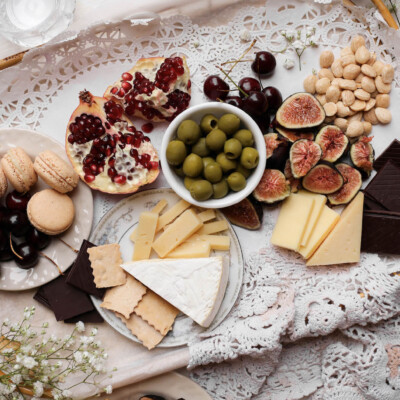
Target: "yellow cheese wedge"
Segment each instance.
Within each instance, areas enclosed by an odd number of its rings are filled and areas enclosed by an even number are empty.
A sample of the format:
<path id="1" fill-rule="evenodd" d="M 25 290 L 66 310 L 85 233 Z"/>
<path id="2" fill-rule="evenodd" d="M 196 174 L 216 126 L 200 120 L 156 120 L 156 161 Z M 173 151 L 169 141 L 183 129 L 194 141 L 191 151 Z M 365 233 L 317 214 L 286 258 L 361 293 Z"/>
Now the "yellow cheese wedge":
<path id="1" fill-rule="evenodd" d="M 217 233 L 228 229 L 229 225 L 225 219 L 221 220 L 205 224 L 204 224 L 203 228 L 198 232 L 196 232 L 200 235 L 207 235 Z"/>
<path id="2" fill-rule="evenodd" d="M 185 242 L 172 251 L 168 254 L 167 258 L 201 258 L 210 256 L 211 248 L 209 241 L 199 240 L 194 242 Z"/>
<path id="3" fill-rule="evenodd" d="M 183 212 L 154 242 L 152 246 L 160 258 L 164 257 L 182 243 L 194 233 L 200 229 L 204 225 L 193 210 L 190 209 Z"/>
<path id="4" fill-rule="evenodd" d="M 208 209 L 198 214 L 199 219 L 203 222 L 206 222 L 215 218 L 216 217 L 215 212 L 213 209 Z"/>
<path id="5" fill-rule="evenodd" d="M 297 193 L 305 196 L 309 196 L 314 198 L 314 206 L 311 214 L 301 241 L 301 246 L 306 246 L 309 240 L 318 220 L 323 209 L 326 203 L 327 199 L 325 195 L 317 194 L 302 190 Z"/>
<path id="6" fill-rule="evenodd" d="M 310 257 L 315 251 L 318 247 L 325 239 L 339 221 L 340 215 L 325 205 L 323 208 L 321 213 L 311 234 L 306 246 L 301 246 L 299 252 L 306 259 Z"/>
<path id="7" fill-rule="evenodd" d="M 309 196 L 303 196 L 299 194 L 291 194 L 283 203 L 271 239 L 271 244 L 296 251 L 300 248 L 300 244 L 306 227 L 309 221 L 315 201 L 313 197 Z"/>
<path id="8" fill-rule="evenodd" d="M 189 203 L 184 200 L 181 200 L 163 214 L 159 217 L 158 223 L 157 227 L 156 232 L 158 232 L 174 220 L 190 207 L 190 203 Z"/>
<path id="9" fill-rule="evenodd" d="M 361 191 L 345 209 L 342 214 L 339 221 L 332 231 L 310 259 L 306 262 L 306 266 L 327 265 L 358 262 L 360 258 L 361 237 L 364 195 Z"/>
<path id="10" fill-rule="evenodd" d="M 132 260 L 136 261 L 139 260 L 149 259 L 156 230 L 157 223 L 159 218 L 158 213 L 148 212 L 144 212 L 140 214 L 136 237 L 135 242 L 134 250 Z"/>

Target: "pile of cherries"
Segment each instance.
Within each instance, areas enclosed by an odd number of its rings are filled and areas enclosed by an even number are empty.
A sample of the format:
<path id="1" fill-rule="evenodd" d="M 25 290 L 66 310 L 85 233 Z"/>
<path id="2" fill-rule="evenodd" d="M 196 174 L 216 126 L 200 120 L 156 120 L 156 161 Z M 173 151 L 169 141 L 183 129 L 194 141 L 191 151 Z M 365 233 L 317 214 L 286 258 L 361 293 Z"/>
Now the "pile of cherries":
<path id="1" fill-rule="evenodd" d="M 26 212 L 28 202 L 31 197 L 29 193 L 20 193 L 14 190 L 6 195 L 6 206 L 0 206 L 0 261 L 8 261 L 13 259 L 19 267 L 26 269 L 31 268 L 37 264 L 41 250 L 50 245 L 51 237 L 37 230 L 31 225 Z"/>
<path id="2" fill-rule="evenodd" d="M 230 96 L 230 92 L 235 89 L 231 89 L 226 81 L 217 75 L 211 75 L 205 80 L 203 89 L 206 96 L 210 99 L 216 101 L 222 101 L 235 106 L 243 110 L 253 117 L 263 131 L 268 129 L 269 123 L 269 113 L 277 110 L 282 103 L 282 96 L 280 92 L 277 88 L 270 86 L 263 88 L 259 80 L 252 77 L 245 77 L 240 80 L 237 85 L 240 88 L 239 95 Z M 276 60 L 272 53 L 265 51 L 256 52 L 255 58 L 251 65 L 252 70 L 257 74 L 259 78 L 264 78 L 269 76 L 274 72 L 276 65 Z"/>

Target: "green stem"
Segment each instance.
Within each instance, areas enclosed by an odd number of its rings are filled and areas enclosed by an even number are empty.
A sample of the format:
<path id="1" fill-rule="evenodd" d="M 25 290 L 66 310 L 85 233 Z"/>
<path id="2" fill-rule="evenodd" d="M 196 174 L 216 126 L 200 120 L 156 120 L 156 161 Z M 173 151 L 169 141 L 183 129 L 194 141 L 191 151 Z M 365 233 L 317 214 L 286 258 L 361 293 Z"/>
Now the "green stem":
<path id="1" fill-rule="evenodd" d="M 220 70 L 232 83 L 245 97 L 248 97 L 248 94 L 239 87 L 232 79 L 229 75 L 229 74 L 224 71 L 221 67 L 217 66 L 218 70 L 219 68 Z"/>

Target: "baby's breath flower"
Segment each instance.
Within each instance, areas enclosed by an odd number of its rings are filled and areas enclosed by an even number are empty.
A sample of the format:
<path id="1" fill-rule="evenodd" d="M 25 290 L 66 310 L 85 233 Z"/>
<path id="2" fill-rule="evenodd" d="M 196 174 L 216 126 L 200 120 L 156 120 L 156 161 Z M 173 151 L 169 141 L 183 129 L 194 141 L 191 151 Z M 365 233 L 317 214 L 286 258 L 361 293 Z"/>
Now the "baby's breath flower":
<path id="1" fill-rule="evenodd" d="M 97 328 L 93 328 L 91 331 L 91 336 L 96 336 L 98 332 L 98 329 Z"/>
<path id="2" fill-rule="evenodd" d="M 62 396 L 67 397 L 71 397 L 72 395 L 71 391 L 69 390 L 63 390 L 62 395 Z"/>
<path id="3" fill-rule="evenodd" d="M 112 387 L 113 386 L 109 385 L 104 388 L 104 392 L 107 394 L 111 394 L 112 392 Z"/>
<path id="4" fill-rule="evenodd" d="M 44 322 L 42 325 L 42 328 L 48 328 L 49 324 L 48 322 Z"/>
<path id="5" fill-rule="evenodd" d="M 81 321 L 80 321 L 76 323 L 76 328 L 78 331 L 79 332 L 84 332 L 85 330 L 85 326 L 83 322 Z"/>
<path id="6" fill-rule="evenodd" d="M 75 361 L 78 363 L 81 363 L 83 359 L 83 357 L 82 352 L 78 351 L 76 352 L 75 352 L 73 356 Z"/>
<path id="7" fill-rule="evenodd" d="M 43 394 L 44 390 L 42 382 L 38 381 L 36 381 L 33 385 L 34 395 L 40 398 Z"/>
<path id="8" fill-rule="evenodd" d="M 34 358 L 30 357 L 25 357 L 22 362 L 23 364 L 26 368 L 31 369 L 38 365 Z"/>
<path id="9" fill-rule="evenodd" d="M 3 322 L 2 326 L 3 325 L 4 326 L 8 326 L 10 321 L 9 318 L 6 318 Z"/>

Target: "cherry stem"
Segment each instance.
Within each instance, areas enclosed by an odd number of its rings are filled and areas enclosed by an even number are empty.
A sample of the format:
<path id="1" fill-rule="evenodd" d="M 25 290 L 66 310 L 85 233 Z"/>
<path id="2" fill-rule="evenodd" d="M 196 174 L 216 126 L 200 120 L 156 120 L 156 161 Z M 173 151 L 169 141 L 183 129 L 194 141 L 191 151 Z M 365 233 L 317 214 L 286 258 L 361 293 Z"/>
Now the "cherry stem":
<path id="1" fill-rule="evenodd" d="M 39 252 L 40 255 L 48 260 L 56 266 L 60 275 L 64 275 L 57 263 L 48 256 L 42 252 Z"/>
<path id="2" fill-rule="evenodd" d="M 255 44 L 257 40 L 258 39 L 254 39 L 248 48 L 233 64 L 228 72 L 228 76 L 230 74 L 235 67 L 244 57 L 252 48 Z"/>
<path id="3" fill-rule="evenodd" d="M 59 237 L 56 238 L 62 242 L 62 243 L 68 247 L 73 251 L 76 253 L 77 253 L 80 251 L 74 248 L 62 239 Z"/>
<path id="4" fill-rule="evenodd" d="M 223 70 L 220 66 L 217 66 L 218 69 L 226 76 L 239 91 L 246 97 L 248 97 L 248 94 L 236 84 L 233 80 L 228 74 L 227 72 Z"/>
<path id="5" fill-rule="evenodd" d="M 250 62 L 255 60 L 251 59 L 245 59 L 243 60 L 235 60 L 227 61 L 221 64 L 222 66 L 228 64 L 234 63 L 245 62 Z"/>
<path id="6" fill-rule="evenodd" d="M 11 233 L 10 234 L 10 246 L 11 250 L 15 256 L 16 256 L 20 259 L 22 260 L 24 258 L 21 256 L 14 250 L 12 242 Z"/>

